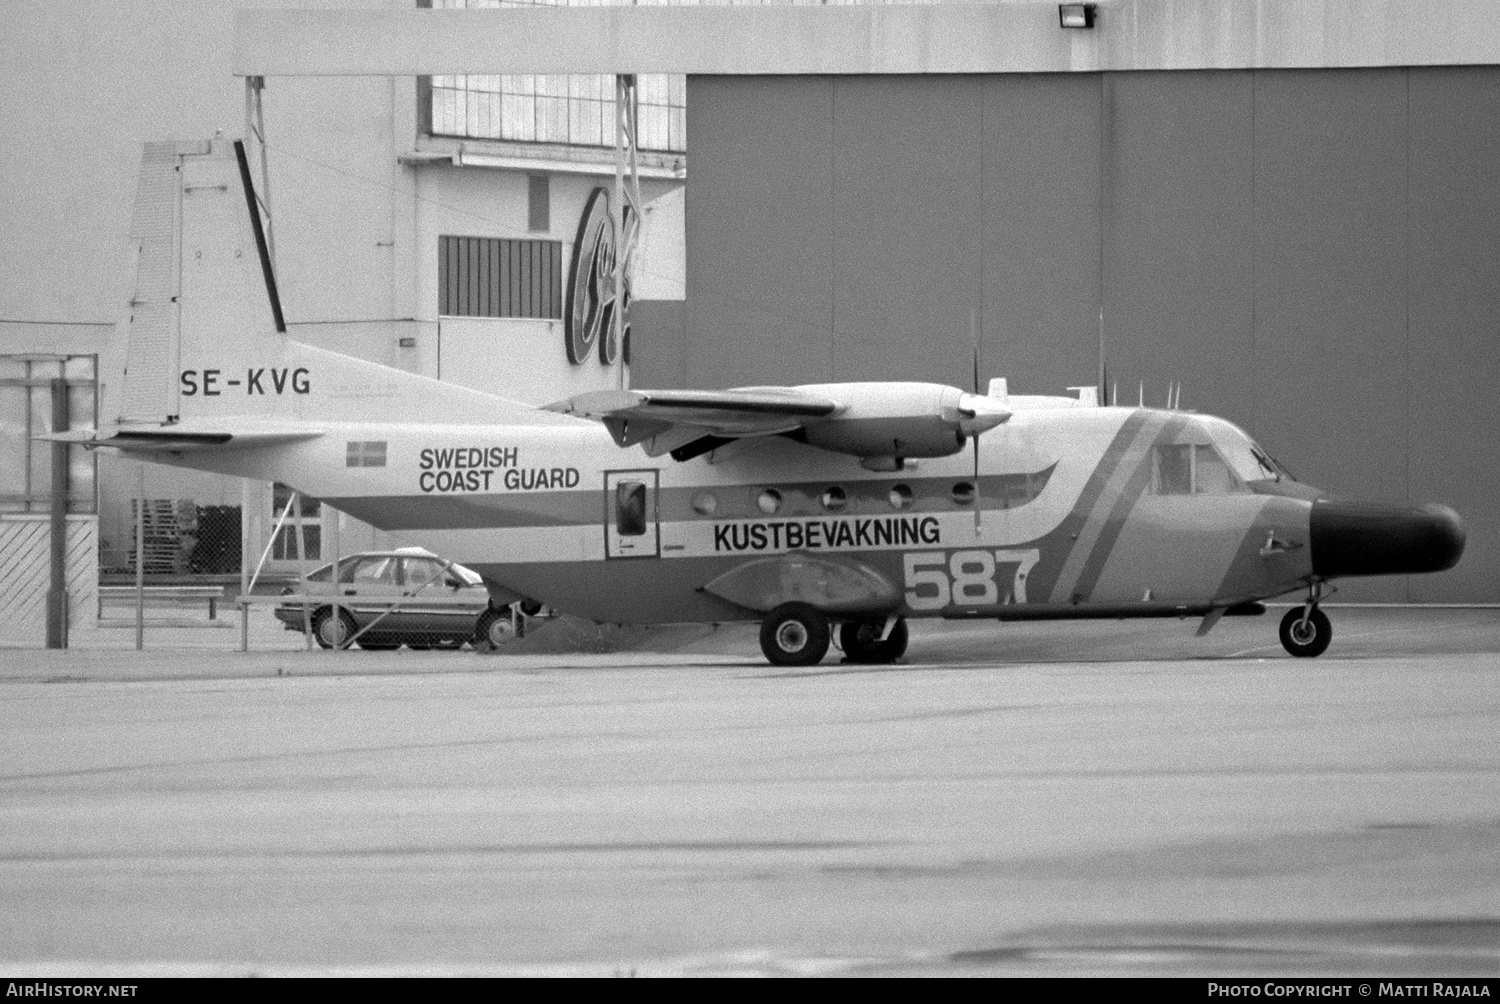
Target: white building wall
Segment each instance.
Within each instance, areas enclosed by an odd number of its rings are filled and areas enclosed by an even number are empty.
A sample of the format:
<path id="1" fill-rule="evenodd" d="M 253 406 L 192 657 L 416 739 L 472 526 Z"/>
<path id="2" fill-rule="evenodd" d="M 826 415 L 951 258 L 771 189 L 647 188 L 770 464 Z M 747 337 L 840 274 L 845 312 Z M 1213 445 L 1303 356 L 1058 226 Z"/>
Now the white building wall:
<path id="1" fill-rule="evenodd" d="M 615 383 L 618 374 L 597 364 L 567 365 L 560 320 L 438 318 L 438 241 L 444 235 L 559 240 L 566 268 L 581 211 L 594 186 L 613 190 L 612 174 L 551 172 L 550 228 L 541 234 L 528 231 L 527 170 L 401 162 L 418 145 L 415 77 L 268 78 L 263 92 L 276 272 L 291 335 L 321 347 L 536 403 Z M 111 383 L 123 364 L 124 320 L 134 279 L 134 256 L 127 238 L 143 141 L 241 136 L 246 122 L 244 80 L 232 74 L 234 11 L 247 7 L 411 9 L 413 0 L 205 0 L 199 3 L 78 1 L 64 6 L 32 2 L 10 8 L 0 40 L 0 117 L 8 131 L 0 150 L 0 221 L 0 352 L 98 352 L 104 417 L 117 415 Z M 129 547 L 129 500 L 139 492 L 140 463 L 101 454 L 99 535 L 106 552 Z M 237 506 L 244 495 L 240 480 L 146 464 L 147 497 Z M 253 485 L 249 493 L 252 558 L 258 556 L 272 522 L 269 485 Z M 384 535 L 345 519 L 341 550 L 385 545 Z M 642 189 L 647 201 L 681 185 L 680 180 L 646 180 Z M 599 153 L 580 157 L 580 171 L 598 171 Z"/>

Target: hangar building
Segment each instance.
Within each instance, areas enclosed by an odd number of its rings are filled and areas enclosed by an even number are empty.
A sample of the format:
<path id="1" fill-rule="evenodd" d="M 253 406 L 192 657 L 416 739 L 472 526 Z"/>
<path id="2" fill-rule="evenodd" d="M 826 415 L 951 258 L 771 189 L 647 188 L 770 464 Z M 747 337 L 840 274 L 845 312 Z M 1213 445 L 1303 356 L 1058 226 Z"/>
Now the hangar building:
<path id="1" fill-rule="evenodd" d="M 1500 363 L 1500 67 L 1400 66 L 1311 70 L 1271 68 L 900 76 L 690 76 L 694 177 L 687 194 L 687 336 L 660 371 L 635 373 L 639 385 L 704 386 L 904 378 L 968 385 L 976 326 L 982 375 L 1004 375 L 1018 392 L 1054 393 L 1104 377 L 1120 402 L 1164 405 L 1171 383 L 1181 383 L 1181 404 L 1238 422 L 1300 477 L 1332 493 L 1371 501 L 1451 503 L 1465 518 L 1470 542 L 1460 566 L 1440 575 L 1342 584 L 1344 599 L 1500 602 L 1500 411 L 1493 403 Z"/>
<path id="2" fill-rule="evenodd" d="M 266 76 L 272 194 L 296 337 L 454 380 L 484 375 L 496 343 L 481 343 L 462 366 L 439 371 L 437 333 L 501 329 L 444 315 L 438 280 L 444 237 L 562 240 L 576 223 L 604 159 L 573 139 L 486 137 L 466 110 L 460 136 L 443 136 L 448 94 L 510 87 L 472 74 L 685 74 L 694 174 L 685 191 L 685 284 L 662 283 L 650 321 L 636 324 L 632 381 L 638 386 L 724 386 L 836 379 L 909 378 L 968 384 L 976 342 L 982 371 L 1028 393 L 1102 381 L 1120 402 L 1160 403 L 1180 383 L 1182 404 L 1237 420 L 1298 474 L 1336 493 L 1370 499 L 1449 502 L 1466 517 L 1470 544 L 1461 566 L 1440 576 L 1346 585 L 1342 599 L 1500 603 L 1500 467 L 1492 462 L 1500 412 L 1487 403 L 1499 372 L 1500 200 L 1490 167 L 1500 152 L 1500 13 L 1481 0 L 1263 0 L 1106 0 L 1090 5 L 1091 27 L 1063 28 L 1058 4 L 1013 0 L 982 4 L 468 12 L 471 20 L 423 18 L 408 2 L 371 2 L 368 10 L 240 13 L 226 4 L 194 28 L 214 49 L 198 66 L 170 68 L 168 91 L 195 111 L 126 109 L 120 91 L 159 84 L 149 61 L 124 60 L 100 78 L 72 77 L 38 39 L 74 30 L 73 71 L 111 49 L 67 14 L 37 13 L 39 28 L 10 42 L 19 80 L 60 80 L 104 152 L 83 152 L 50 128 L 58 106 L 6 89 L 6 114 L 28 139 L 3 155 L 21 184 L 5 208 L 24 237 L 60 219 L 71 243 L 0 239 L 0 258 L 13 278 L 0 302 L 0 332 L 11 344 L 96 345 L 126 284 L 80 242 L 123 232 L 128 197 L 78 230 L 75 205 L 122 193 L 143 131 L 197 135 L 241 121 L 237 81 L 204 97 L 195 85 L 225 72 Z M 148 47 L 173 30 L 164 10 L 147 30 L 101 6 L 96 20 Z M 683 183 L 686 158 L 668 131 L 653 196 Z M 552 223 L 534 232 L 535 176 L 547 176 Z M 574 85 L 532 77 L 534 108 Z"/>

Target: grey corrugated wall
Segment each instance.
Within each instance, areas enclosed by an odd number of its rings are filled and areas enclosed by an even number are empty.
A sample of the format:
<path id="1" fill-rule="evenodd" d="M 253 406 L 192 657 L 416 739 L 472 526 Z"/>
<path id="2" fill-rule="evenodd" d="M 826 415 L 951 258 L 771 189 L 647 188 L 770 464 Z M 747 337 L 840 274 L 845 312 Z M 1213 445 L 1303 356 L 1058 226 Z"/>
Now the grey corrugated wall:
<path id="1" fill-rule="evenodd" d="M 1122 399 L 1164 402 L 1169 381 L 1183 382 L 1183 404 L 1241 423 L 1307 481 L 1355 498 L 1451 502 L 1469 525 L 1469 547 L 1460 568 L 1442 575 L 1346 584 L 1343 598 L 1500 602 L 1500 339 L 1500 67 L 1316 71 L 1227 71 L 932 77 L 690 77 L 692 180 L 686 191 L 687 298 L 684 346 L 657 384 L 698 386 L 893 378 L 969 383 L 972 331 L 978 330 L 983 375 L 1006 375 L 1017 392 L 1051 392 L 1097 379 L 1100 348 Z M 635 366 L 635 384 L 649 387 L 657 367 Z"/>

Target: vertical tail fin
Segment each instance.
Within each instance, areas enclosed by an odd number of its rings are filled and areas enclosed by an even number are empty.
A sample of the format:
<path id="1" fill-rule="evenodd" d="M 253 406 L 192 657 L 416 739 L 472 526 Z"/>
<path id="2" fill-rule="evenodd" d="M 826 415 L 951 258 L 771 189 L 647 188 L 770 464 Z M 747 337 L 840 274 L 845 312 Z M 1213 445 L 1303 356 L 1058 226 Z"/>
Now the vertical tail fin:
<path id="1" fill-rule="evenodd" d="M 131 234 L 137 248 L 137 279 L 129 317 L 126 365 L 116 418 L 120 424 L 208 429 L 243 428 L 251 422 L 388 421 L 463 424 L 556 424 L 577 421 L 509 400 L 296 342 L 283 333 L 271 270 L 252 226 L 261 222 L 241 159 L 225 140 L 197 144 L 153 143 L 145 147 Z"/>

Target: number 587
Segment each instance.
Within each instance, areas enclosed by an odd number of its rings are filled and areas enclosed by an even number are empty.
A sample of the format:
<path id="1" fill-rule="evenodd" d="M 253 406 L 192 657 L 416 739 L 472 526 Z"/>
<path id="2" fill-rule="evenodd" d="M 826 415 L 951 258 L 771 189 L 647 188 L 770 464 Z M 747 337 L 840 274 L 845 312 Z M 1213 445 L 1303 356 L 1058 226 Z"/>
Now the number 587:
<path id="1" fill-rule="evenodd" d="M 937 610 L 951 605 L 966 606 L 996 605 L 1001 602 L 1000 587 L 996 580 L 996 568 L 1008 565 L 1015 566 L 1010 585 L 1009 602 L 1026 603 L 1026 578 L 1041 556 L 1037 549 L 1013 550 L 1009 549 L 989 550 L 971 549 L 949 553 L 940 551 L 908 552 L 903 555 L 906 604 L 913 610 Z"/>

